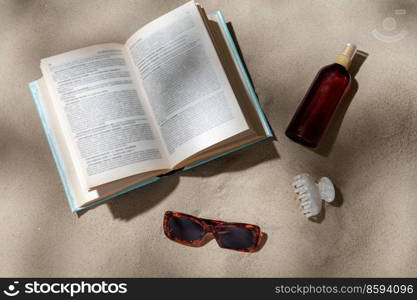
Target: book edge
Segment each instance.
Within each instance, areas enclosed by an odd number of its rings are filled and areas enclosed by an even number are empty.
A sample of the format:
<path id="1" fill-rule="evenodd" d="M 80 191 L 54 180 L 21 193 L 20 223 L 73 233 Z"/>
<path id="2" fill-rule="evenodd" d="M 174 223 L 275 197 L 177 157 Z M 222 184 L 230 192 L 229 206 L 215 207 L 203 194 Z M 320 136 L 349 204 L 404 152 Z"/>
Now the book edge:
<path id="1" fill-rule="evenodd" d="M 219 23 L 223 30 L 226 36 L 226 41 L 229 45 L 229 46 L 232 51 L 232 55 L 237 63 L 238 68 L 243 77 L 244 83 L 248 89 L 250 98 L 261 120 L 262 125 L 265 131 L 267 137 L 272 137 L 273 135 L 272 130 L 267 120 L 264 112 L 261 106 L 253 85 L 252 84 L 248 74 L 245 69 L 242 59 L 240 56 L 236 46 L 234 42 L 223 15 L 220 11 L 216 11 L 210 14 L 217 16 L 220 22 Z"/>
<path id="2" fill-rule="evenodd" d="M 55 145 L 56 144 L 53 136 L 51 133 L 46 116 L 41 103 L 37 80 L 29 83 L 28 85 L 35 103 L 36 108 L 41 121 L 42 126 L 44 131 L 58 171 L 70 208 L 72 212 L 75 212 L 78 208 L 75 202 L 71 188 L 65 173 L 63 165 L 59 154 L 57 149 Z"/>

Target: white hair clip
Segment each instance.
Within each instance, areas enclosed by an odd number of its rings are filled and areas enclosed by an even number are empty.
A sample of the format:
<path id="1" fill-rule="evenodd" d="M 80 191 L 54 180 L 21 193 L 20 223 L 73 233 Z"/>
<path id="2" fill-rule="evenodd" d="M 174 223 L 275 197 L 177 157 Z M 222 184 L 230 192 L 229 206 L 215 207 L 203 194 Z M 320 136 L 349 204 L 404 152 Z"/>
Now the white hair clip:
<path id="1" fill-rule="evenodd" d="M 295 192 L 298 196 L 297 198 L 300 202 L 300 206 L 303 212 L 307 217 L 311 217 L 316 216 L 320 213 L 322 206 L 322 200 L 328 202 L 332 202 L 335 198 L 335 189 L 333 184 L 330 179 L 326 177 L 322 177 L 317 184 L 308 174 L 301 174 L 294 177 L 293 185 Z"/>

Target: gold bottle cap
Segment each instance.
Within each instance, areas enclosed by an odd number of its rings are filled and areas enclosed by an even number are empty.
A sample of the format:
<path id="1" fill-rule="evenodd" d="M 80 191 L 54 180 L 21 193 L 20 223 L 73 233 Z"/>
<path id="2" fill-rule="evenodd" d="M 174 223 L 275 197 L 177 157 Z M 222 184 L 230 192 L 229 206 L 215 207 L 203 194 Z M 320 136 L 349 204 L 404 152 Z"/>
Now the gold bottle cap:
<path id="1" fill-rule="evenodd" d="M 336 56 L 335 61 L 337 63 L 343 66 L 347 69 L 349 69 L 351 62 L 355 54 L 357 49 L 356 45 L 349 43 L 345 46 L 345 47 L 342 53 Z"/>

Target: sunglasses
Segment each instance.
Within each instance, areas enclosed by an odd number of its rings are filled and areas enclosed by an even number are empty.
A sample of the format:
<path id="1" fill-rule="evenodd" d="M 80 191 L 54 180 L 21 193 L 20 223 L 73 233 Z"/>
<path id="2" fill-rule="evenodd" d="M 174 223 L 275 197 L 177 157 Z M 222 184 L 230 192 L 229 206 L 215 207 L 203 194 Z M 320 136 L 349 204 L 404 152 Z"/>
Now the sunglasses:
<path id="1" fill-rule="evenodd" d="M 207 219 L 198 218 L 193 216 L 177 212 L 167 211 L 164 216 L 163 226 L 165 235 L 170 239 L 184 245 L 198 247 L 203 246 L 214 236 L 219 246 L 223 248 L 235 250 L 243 252 L 254 252 L 258 250 L 262 234 L 259 226 L 241 223 L 233 223 Z"/>

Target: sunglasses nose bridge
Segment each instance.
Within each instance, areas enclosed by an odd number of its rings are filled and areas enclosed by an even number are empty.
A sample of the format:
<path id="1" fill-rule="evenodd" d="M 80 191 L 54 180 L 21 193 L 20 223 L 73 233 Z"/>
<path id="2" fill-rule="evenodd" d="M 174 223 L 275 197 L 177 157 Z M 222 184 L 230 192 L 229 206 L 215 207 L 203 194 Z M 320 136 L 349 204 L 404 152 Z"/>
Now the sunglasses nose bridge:
<path id="1" fill-rule="evenodd" d="M 214 234 L 215 232 L 215 226 L 211 225 L 208 225 L 207 228 L 207 232 Z"/>

